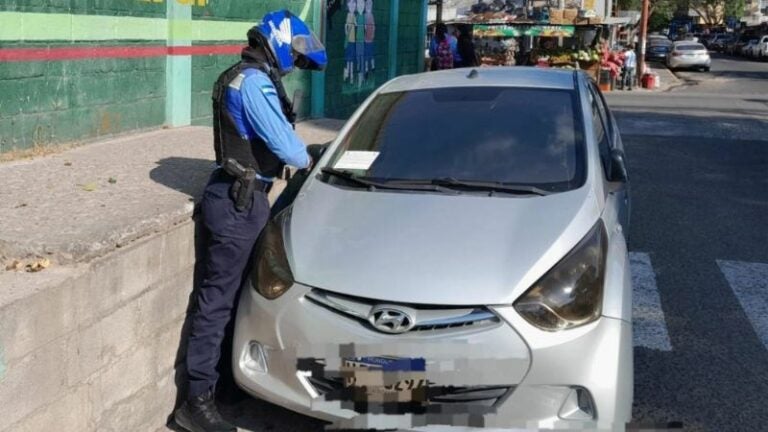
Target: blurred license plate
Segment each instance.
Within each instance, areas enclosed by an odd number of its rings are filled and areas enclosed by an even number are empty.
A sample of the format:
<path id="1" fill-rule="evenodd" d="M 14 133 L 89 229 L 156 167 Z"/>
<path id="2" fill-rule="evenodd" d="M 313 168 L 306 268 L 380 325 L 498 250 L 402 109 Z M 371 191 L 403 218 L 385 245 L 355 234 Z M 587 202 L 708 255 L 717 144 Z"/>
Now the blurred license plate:
<path id="1" fill-rule="evenodd" d="M 401 402 L 420 401 L 424 400 L 424 390 L 427 386 L 425 360 L 421 358 L 373 357 L 345 358 L 342 363 L 342 373 L 345 387 L 353 387 L 364 388 L 369 401 L 373 399 L 382 399 L 382 401 L 396 401 Z"/>

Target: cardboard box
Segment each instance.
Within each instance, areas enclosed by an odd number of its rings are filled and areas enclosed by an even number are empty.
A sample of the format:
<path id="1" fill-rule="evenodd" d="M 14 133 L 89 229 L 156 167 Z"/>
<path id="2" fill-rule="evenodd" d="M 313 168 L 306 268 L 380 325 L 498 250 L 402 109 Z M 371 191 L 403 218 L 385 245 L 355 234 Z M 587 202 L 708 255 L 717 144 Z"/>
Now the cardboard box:
<path id="1" fill-rule="evenodd" d="M 550 19 L 550 20 L 559 19 L 557 20 L 562 20 L 564 16 L 564 10 L 560 9 L 552 9 L 549 11 Z"/>
<path id="2" fill-rule="evenodd" d="M 565 9 L 563 12 L 563 17 L 566 21 L 570 21 L 571 22 L 576 18 L 578 17 L 578 9 Z"/>
<path id="3" fill-rule="evenodd" d="M 571 22 L 576 25 L 585 25 L 602 24 L 602 17 L 597 16 L 599 17 L 587 18 L 581 18 L 577 17 Z"/>

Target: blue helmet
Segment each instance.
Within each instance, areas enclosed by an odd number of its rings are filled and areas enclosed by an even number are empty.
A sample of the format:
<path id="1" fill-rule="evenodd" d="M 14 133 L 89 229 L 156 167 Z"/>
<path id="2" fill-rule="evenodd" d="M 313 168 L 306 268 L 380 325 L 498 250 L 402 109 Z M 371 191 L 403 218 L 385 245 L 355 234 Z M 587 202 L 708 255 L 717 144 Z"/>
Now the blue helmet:
<path id="1" fill-rule="evenodd" d="M 325 47 L 302 20 L 286 10 L 267 13 L 264 17 L 261 24 L 250 29 L 248 33 L 249 45 L 263 45 L 271 59 L 280 74 L 284 75 L 292 71 L 294 67 L 311 70 L 323 70 L 327 62 Z"/>

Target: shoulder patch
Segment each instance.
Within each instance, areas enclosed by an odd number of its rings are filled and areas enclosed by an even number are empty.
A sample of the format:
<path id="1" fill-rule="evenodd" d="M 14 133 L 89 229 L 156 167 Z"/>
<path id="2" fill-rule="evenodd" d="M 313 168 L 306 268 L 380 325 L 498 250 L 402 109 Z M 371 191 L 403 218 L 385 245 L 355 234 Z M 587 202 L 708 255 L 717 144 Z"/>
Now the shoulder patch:
<path id="1" fill-rule="evenodd" d="M 243 81 L 245 77 L 246 76 L 242 73 L 238 75 L 230 82 L 229 87 L 239 91 L 241 87 Z"/>
<path id="2" fill-rule="evenodd" d="M 277 95 L 277 92 L 274 86 L 270 85 L 261 85 L 260 88 L 262 92 L 266 95 Z"/>

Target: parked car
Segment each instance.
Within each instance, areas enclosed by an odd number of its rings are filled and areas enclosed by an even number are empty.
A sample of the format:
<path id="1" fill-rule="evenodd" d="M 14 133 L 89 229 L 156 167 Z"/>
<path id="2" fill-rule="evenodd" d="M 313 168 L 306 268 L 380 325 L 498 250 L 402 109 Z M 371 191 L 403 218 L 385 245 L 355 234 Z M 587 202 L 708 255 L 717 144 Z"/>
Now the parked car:
<path id="1" fill-rule="evenodd" d="M 676 41 L 680 41 L 697 42 L 699 41 L 698 37 L 691 33 L 687 33 L 689 34 L 679 34 L 676 39 Z"/>
<path id="2" fill-rule="evenodd" d="M 673 47 L 667 58 L 667 67 L 672 70 L 679 69 L 696 69 L 706 71 L 710 71 L 711 59 L 707 50 L 702 44 L 689 42 L 676 42 Z"/>
<path id="3" fill-rule="evenodd" d="M 719 52 L 724 52 L 728 44 L 734 40 L 734 36 L 731 34 L 720 34 L 709 40 L 708 44 L 706 45 L 709 50 Z"/>
<path id="4" fill-rule="evenodd" d="M 751 57 L 751 52 L 752 54 L 753 47 L 756 47 L 758 43 L 758 39 L 750 39 L 746 44 L 742 45 L 739 51 L 739 55 L 746 57 Z"/>
<path id="5" fill-rule="evenodd" d="M 725 53 L 729 55 L 738 55 L 742 46 L 749 42 L 738 36 L 733 39 L 727 42 L 725 46 Z"/>
<path id="6" fill-rule="evenodd" d="M 629 230 L 629 187 L 622 143 L 616 122 L 595 83 L 583 72 L 526 68 L 484 68 L 471 71 L 459 69 L 398 77 L 382 86 L 369 97 L 315 165 L 294 202 L 267 224 L 254 253 L 253 269 L 243 289 L 236 318 L 233 354 L 234 378 L 250 394 L 304 414 L 336 422 L 346 429 L 355 413 L 380 411 L 384 400 L 402 414 L 429 408 L 429 412 L 491 413 L 494 428 L 523 424 L 550 428 L 554 418 L 578 429 L 625 425 L 631 417 L 633 378 L 631 280 L 625 235 Z M 398 428 L 400 416 L 377 415 L 376 428 Z"/>
<path id="7" fill-rule="evenodd" d="M 663 45 L 651 45 L 647 48 L 646 55 L 646 61 L 658 61 L 664 63 L 666 60 L 667 56 L 671 50 L 671 45 Z"/>
<path id="8" fill-rule="evenodd" d="M 754 44 L 749 45 L 745 48 L 748 57 L 760 60 L 768 58 L 768 35 L 765 35 L 756 40 Z"/>

